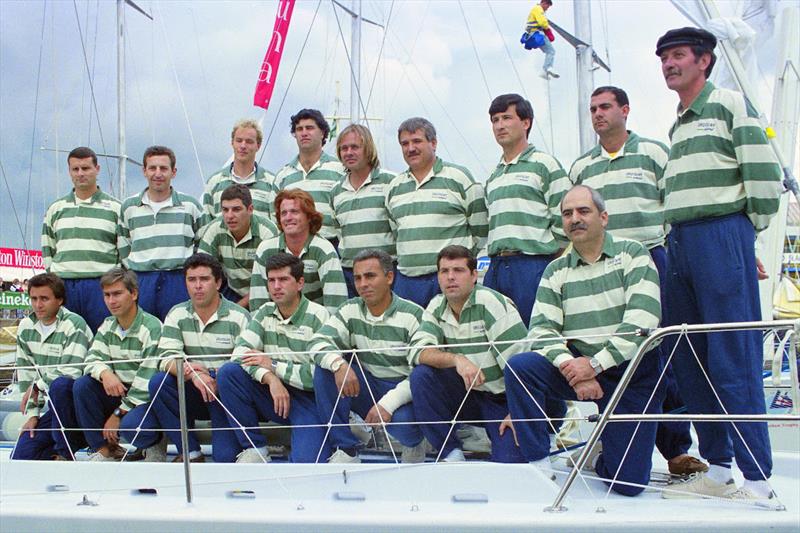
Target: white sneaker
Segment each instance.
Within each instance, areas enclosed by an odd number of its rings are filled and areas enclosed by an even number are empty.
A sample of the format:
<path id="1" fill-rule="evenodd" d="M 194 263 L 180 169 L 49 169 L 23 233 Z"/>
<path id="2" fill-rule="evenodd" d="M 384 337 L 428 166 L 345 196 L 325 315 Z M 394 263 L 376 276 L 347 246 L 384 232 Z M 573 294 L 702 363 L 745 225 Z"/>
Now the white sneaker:
<path id="1" fill-rule="evenodd" d="M 560 76 L 560 75 L 553 70 L 551 69 L 549 69 L 546 71 L 549 76 L 556 79 L 561 77 Z"/>
<path id="2" fill-rule="evenodd" d="M 705 496 L 718 497 L 723 498 L 737 490 L 734 480 L 730 479 L 724 483 L 716 482 L 704 473 L 696 473 L 690 475 L 686 480 L 679 483 L 670 484 L 666 490 L 662 493 L 662 498 L 667 499 L 680 499 L 701 498 Z"/>
<path id="3" fill-rule="evenodd" d="M 581 471 L 590 472 L 595 472 L 595 465 L 599 456 L 602 454 L 602 442 L 598 440 L 593 447 Z M 579 449 L 571 454 L 568 463 L 569 468 L 574 468 L 583 450 L 584 449 Z"/>
<path id="4" fill-rule="evenodd" d="M 471 425 L 464 425 L 456 430 L 456 435 L 461 443 L 463 450 L 474 452 L 491 453 L 491 442 L 484 428 Z"/>
<path id="5" fill-rule="evenodd" d="M 462 462 L 466 461 L 463 451 L 459 448 L 455 448 L 441 461 L 446 462 Z"/>
<path id="6" fill-rule="evenodd" d="M 342 450 L 337 448 L 335 452 L 328 458 L 328 463 L 362 463 L 358 455 L 352 456 Z"/>
<path id="7" fill-rule="evenodd" d="M 268 463 L 272 461 L 266 446 L 258 448 L 247 448 L 238 454 L 235 463 Z"/>
<path id="8" fill-rule="evenodd" d="M 421 463 L 425 462 L 428 445 L 427 440 L 423 439 L 418 445 L 411 447 L 403 446 L 402 448 L 401 459 L 402 463 Z"/>
<path id="9" fill-rule="evenodd" d="M 166 462 L 168 440 L 166 436 L 163 436 L 159 442 L 149 448 L 144 450 L 144 462 Z"/>
<path id="10" fill-rule="evenodd" d="M 540 77 L 546 80 L 549 80 L 550 77 L 548 72 L 545 70 L 544 70 L 540 72 L 539 77 Z"/>
<path id="11" fill-rule="evenodd" d="M 763 501 L 769 500 L 774 498 L 775 494 L 771 491 L 767 497 L 762 497 L 746 487 L 742 487 L 731 490 L 724 495 L 725 498 L 736 500 Z"/>

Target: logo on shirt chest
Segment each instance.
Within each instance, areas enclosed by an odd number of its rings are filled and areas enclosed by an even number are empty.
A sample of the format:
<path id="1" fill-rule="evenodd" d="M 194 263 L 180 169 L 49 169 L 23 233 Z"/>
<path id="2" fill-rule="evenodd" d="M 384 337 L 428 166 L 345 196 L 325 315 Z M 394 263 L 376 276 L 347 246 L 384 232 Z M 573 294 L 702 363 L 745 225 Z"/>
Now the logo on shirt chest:
<path id="1" fill-rule="evenodd" d="M 478 322 L 480 323 L 473 323 L 471 326 L 472 333 L 475 335 L 484 335 L 486 331 L 485 326 L 482 322 Z"/>
<path id="2" fill-rule="evenodd" d="M 606 273 L 610 272 L 622 265 L 622 256 L 616 256 L 606 259 L 604 263 L 604 268 Z"/>
<path id="3" fill-rule="evenodd" d="M 268 193 L 265 191 L 251 189 L 250 191 L 253 200 L 257 200 L 263 202 L 268 200 Z"/>
<path id="4" fill-rule="evenodd" d="M 638 169 L 632 169 L 625 172 L 625 177 L 628 179 L 640 181 L 644 178 L 644 174 L 642 170 Z"/>
<path id="5" fill-rule="evenodd" d="M 713 120 L 699 120 L 695 122 L 695 127 L 697 131 L 706 133 L 716 131 L 716 122 Z"/>
<path id="6" fill-rule="evenodd" d="M 305 260 L 303 261 L 305 273 L 315 273 L 318 271 L 317 264 L 315 261 L 311 260 Z"/>
<path id="7" fill-rule="evenodd" d="M 223 347 L 233 347 L 233 337 L 226 335 L 218 335 L 214 337 L 214 341 L 215 345 Z"/>

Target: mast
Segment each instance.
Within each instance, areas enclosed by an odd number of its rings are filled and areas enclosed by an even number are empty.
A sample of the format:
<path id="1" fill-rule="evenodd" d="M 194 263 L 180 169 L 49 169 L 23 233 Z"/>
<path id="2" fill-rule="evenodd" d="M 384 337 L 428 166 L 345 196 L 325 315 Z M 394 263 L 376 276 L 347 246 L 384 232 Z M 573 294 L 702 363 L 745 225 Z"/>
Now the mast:
<path id="1" fill-rule="evenodd" d="M 361 24 L 362 20 L 361 11 L 362 4 L 361 0 L 353 0 L 352 5 L 353 16 L 351 18 L 351 69 L 352 67 L 351 82 L 350 113 L 351 123 L 360 123 L 360 83 L 361 61 Z"/>
<path id="2" fill-rule="evenodd" d="M 575 45 L 576 51 L 577 82 L 578 90 L 578 116 L 580 153 L 584 153 L 591 149 L 596 143 L 596 136 L 591 124 L 591 118 L 587 111 L 588 105 L 594 88 L 593 69 L 593 60 L 594 52 L 591 44 L 592 40 L 591 19 L 591 7 L 590 2 L 579 0 L 573 2 L 575 30 L 576 36 L 582 42 Z"/>
<path id="3" fill-rule="evenodd" d="M 117 112 L 118 150 L 119 154 L 118 161 L 119 196 L 124 199 L 126 196 L 126 141 L 125 126 L 126 122 L 125 111 L 126 107 L 125 82 L 125 41 L 124 24 L 125 0 L 117 0 Z"/>

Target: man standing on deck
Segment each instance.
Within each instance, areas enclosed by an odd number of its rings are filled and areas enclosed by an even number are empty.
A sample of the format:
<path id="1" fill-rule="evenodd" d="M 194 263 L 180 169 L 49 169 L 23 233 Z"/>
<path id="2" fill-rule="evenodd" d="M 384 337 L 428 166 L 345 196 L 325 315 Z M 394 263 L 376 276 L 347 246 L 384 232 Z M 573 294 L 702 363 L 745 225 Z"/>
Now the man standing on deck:
<path id="1" fill-rule="evenodd" d="M 483 186 L 475 181 L 468 169 L 442 160 L 436 156 L 437 139 L 435 127 L 425 118 L 416 117 L 405 120 L 398 128 L 398 138 L 408 169 L 390 182 L 385 199 L 386 207 L 395 232 L 398 261 L 398 271 L 394 285 L 395 294 L 416 303 L 424 308 L 440 290 L 437 274 L 437 254 L 444 247 L 450 245 L 462 245 L 476 255 L 485 245 L 488 228 L 488 219 Z"/>
<path id="2" fill-rule="evenodd" d="M 163 321 L 170 309 L 175 305 L 186 300 L 188 296 L 181 268 L 184 262 L 194 251 L 198 232 L 208 220 L 200 205 L 195 199 L 174 189 L 170 184 L 177 173 L 175 153 L 165 146 L 152 146 L 146 149 L 143 158 L 143 172 L 148 184 L 144 191 L 125 200 L 121 210 L 119 237 L 120 258 L 125 266 L 137 274 L 139 285 L 139 296 L 138 303 L 141 308 Z"/>
<path id="3" fill-rule="evenodd" d="M 250 189 L 245 185 L 236 183 L 229 186 L 220 194 L 221 215 L 208 224 L 198 245 L 198 252 L 208 253 L 222 263 L 227 281 L 227 285 L 223 290 L 223 296 L 245 308 L 249 307 L 250 280 L 257 249 L 261 242 L 277 235 L 278 229 L 268 216 L 263 216 L 255 213 Z"/>
<path id="4" fill-rule="evenodd" d="M 246 310 L 220 296 L 219 290 L 223 280 L 223 269 L 219 262 L 208 254 L 197 253 L 187 259 L 182 267 L 190 299 L 172 308 L 165 320 L 159 345 L 162 372 L 155 374 L 149 382 L 151 401 L 160 425 L 181 454 L 174 462 L 183 461 L 183 453 L 188 453 L 190 462 L 205 462 L 196 432 L 188 432 L 189 451 L 183 451 L 181 443 L 177 381 L 176 377 L 178 365 L 188 355 L 181 378 L 185 381 L 187 419 L 189 427 L 193 428 L 196 419 L 211 420 L 213 457 L 214 462 L 234 462 L 241 449 L 234 432 L 230 430 L 227 414 L 218 400 L 216 373 L 221 366 L 229 361 L 237 339 L 247 326 L 251 316 Z"/>
<path id="5" fill-rule="evenodd" d="M 328 441 L 336 450 L 327 462 L 359 463 L 358 448 L 361 443 L 348 426 L 348 416 L 351 410 L 373 425 L 396 423 L 387 427 L 387 432 L 402 443 L 402 462 L 423 462 L 425 457 L 425 444 L 419 427 L 413 424 L 415 420 L 409 378 L 411 371 L 408 348 L 412 337 L 422 321 L 423 309 L 414 303 L 396 296 L 391 289 L 394 278 L 393 257 L 381 250 L 363 250 L 354 257 L 354 278 L 359 295 L 342 305 L 316 334 L 311 345 L 317 365 L 314 380 L 317 404 L 323 422 L 337 424 L 329 429 Z M 350 359 L 347 350 L 359 349 Z"/>
<path id="6" fill-rule="evenodd" d="M 342 131 L 337 140 L 337 155 L 346 169 L 345 177 L 331 190 L 331 205 L 334 219 L 341 232 L 339 250 L 349 298 L 356 297 L 356 291 L 353 281 L 353 258 L 363 250 L 383 250 L 395 258 L 396 254 L 395 240 L 384 201 L 385 191 L 395 174 L 380 167 L 377 150 L 370 131 L 363 125 L 351 124 Z"/>
<path id="7" fill-rule="evenodd" d="M 224 364 L 217 375 L 221 399 L 228 410 L 231 427 L 237 427 L 235 434 L 243 450 L 236 458 L 236 463 L 261 463 L 270 461 L 266 437 L 257 428 L 259 421 L 269 421 L 282 425 L 300 426 L 292 429 L 290 462 L 313 463 L 320 457 L 327 457 L 327 451 L 321 450 L 325 437 L 325 430 L 316 407 L 314 385 L 314 363 L 310 348 L 312 337 L 328 318 L 328 312 L 324 307 L 308 300 L 303 294 L 303 262 L 295 256 L 284 252 L 277 252 L 266 260 L 267 283 L 271 300 L 259 308 L 237 341 L 232 361 Z"/>
<path id="8" fill-rule="evenodd" d="M 778 209 L 781 190 L 781 171 L 754 109 L 741 93 L 717 88 L 707 79 L 715 62 L 716 37 L 704 30 L 690 27 L 670 30 L 658 40 L 656 49 L 667 87 L 679 94 L 678 116 L 670 131 L 671 147 L 665 173 L 665 221 L 672 226 L 666 242 L 668 252 L 666 284 L 665 324 L 746 322 L 761 320 L 758 279 L 767 275 L 755 254 L 756 233 L 766 228 Z M 673 361 L 676 377 L 689 413 L 717 414 L 722 413 L 757 415 L 765 413 L 762 378 L 763 351 L 761 331 L 740 331 L 691 335 L 691 344 L 678 342 Z M 663 492 L 664 497 L 716 496 L 737 499 L 765 499 L 773 496 L 768 480 L 773 469 L 767 423 L 744 422 L 739 424 L 695 422 L 700 453 L 711 465 L 707 474 L 699 474 L 670 492 Z M 732 458 L 745 477 L 744 486 L 737 489 L 731 474 Z"/>
<path id="9" fill-rule="evenodd" d="M 105 320 L 95 336 L 86 359 L 85 375 L 77 380 L 74 391 L 77 417 L 90 448 L 95 451 L 90 456 L 91 461 L 119 461 L 127 454 L 120 444 L 120 433 L 129 442 L 144 452 L 149 460 L 164 461 L 166 448 L 155 446 L 161 438 L 156 417 L 149 404 L 148 381 L 158 369 L 158 344 L 161 333 L 161 323 L 157 318 L 144 311 L 137 305 L 138 285 L 136 273 L 116 266 L 101 277 L 100 282 L 105 302 L 112 315 Z"/>
<path id="10" fill-rule="evenodd" d="M 73 460 L 75 451 L 85 445 L 82 432 L 64 430 L 78 427 L 73 400 L 74 381 L 83 373 L 83 363 L 92 335 L 84 319 L 64 307 L 66 290 L 63 281 L 54 273 L 34 275 L 28 282 L 32 313 L 20 323 L 17 333 L 16 366 L 18 370 L 19 387 L 23 394 L 20 406 L 21 413 L 29 417 L 22 426 L 20 436 L 11 455 L 12 459 L 31 460 Z M 25 368 L 40 366 L 45 368 Z"/>
<path id="11" fill-rule="evenodd" d="M 44 217 L 41 236 L 42 257 L 47 271 L 57 275 L 64 280 L 65 292 L 64 305 L 84 318 L 94 333 L 108 314 L 99 284 L 99 279 L 102 274 L 120 262 L 117 246 L 117 236 L 120 213 L 120 201 L 101 191 L 97 183 L 97 177 L 100 170 L 95 152 L 88 147 L 79 147 L 72 150 L 67 157 L 69 172 L 74 187 L 72 191 L 49 206 Z"/>
<path id="12" fill-rule="evenodd" d="M 538 289 L 528 341 L 533 341 L 534 352 L 520 353 L 509 360 L 504 372 L 510 415 L 523 456 L 546 474 L 552 475 L 549 453 L 552 446 L 548 435 L 554 428 L 544 406 L 552 400 L 594 401 L 602 413 L 619 383 L 631 359 L 645 339 L 635 334 L 638 330 L 658 327 L 661 311 L 657 270 L 645 247 L 637 241 L 613 238 L 605 229 L 609 217 L 602 198 L 594 189 L 581 185 L 572 188 L 563 198 L 561 207 L 563 226 L 573 246 L 546 268 Z M 635 496 L 649 484 L 656 423 L 624 422 L 607 426 L 601 436 L 602 452 L 589 466 L 616 492 L 626 496 Z M 626 414 L 660 413 L 662 399 L 654 394 L 659 376 L 660 360 L 652 350 L 643 357 L 614 412 Z"/>
<path id="13" fill-rule="evenodd" d="M 576 184 L 583 184 L 592 187 L 605 199 L 609 214 L 606 230 L 615 237 L 637 240 L 647 247 L 659 273 L 662 306 L 667 297 L 665 292 L 666 262 L 663 201 L 664 195 L 663 173 L 669 150 L 660 142 L 641 137 L 626 128 L 626 121 L 630 110 L 628 97 L 624 90 L 611 86 L 598 87 L 592 94 L 590 106 L 593 127 L 599 138 L 598 145 L 575 161 L 570 171 L 570 179 Z M 660 422 L 656 438 L 656 446 L 667 461 L 669 472 L 677 476 L 707 471 L 707 466 L 687 453 L 692 443 L 689 422 Z M 668 413 L 684 408 L 671 365 L 666 369 L 662 382 L 665 392 L 663 410 Z M 669 353 L 663 344 L 658 348 L 664 364 Z"/>
<path id="14" fill-rule="evenodd" d="M 534 120 L 531 103 L 518 94 L 507 94 L 496 97 L 490 105 L 489 114 L 495 139 L 503 151 L 502 159 L 486 182 L 486 198 L 489 216 L 488 251 L 492 261 L 483 281 L 484 285 L 505 295 L 513 300 L 526 327 L 530 322 L 530 315 L 541 275 L 547 265 L 558 251 L 566 245 L 559 210 L 561 198 L 570 186 L 566 173 L 554 157 L 537 149 L 527 141 Z"/>
<path id="15" fill-rule="evenodd" d="M 470 250 L 457 244 L 442 248 L 437 257 L 438 279 L 443 293 L 435 296 L 427 307 L 422 323 L 412 339 L 411 363 L 415 365 L 410 378 L 415 416 L 425 437 L 445 461 L 464 461 L 464 455 L 451 422 L 456 417 L 466 420 L 486 420 L 484 426 L 491 442 L 491 460 L 498 462 L 525 462 L 511 433 L 502 431 L 499 423 L 508 413 L 502 369 L 514 352 L 514 342 L 523 339 L 527 332 L 512 301 L 498 292 L 477 284 L 477 262 Z M 475 344 L 444 349 L 437 347 L 452 344 Z"/>
<path id="16" fill-rule="evenodd" d="M 275 195 L 274 184 L 275 176 L 256 163 L 256 157 L 263 140 L 263 133 L 258 123 L 252 120 L 241 120 L 235 124 L 231 133 L 231 145 L 233 149 L 233 162 L 212 175 L 206 183 L 202 201 L 204 211 L 208 217 L 214 218 L 220 215 L 222 211 L 221 194 L 231 185 L 240 184 L 248 188 L 252 198 L 253 212 L 265 218 L 270 218 L 272 214 L 272 205 Z"/>
<path id="17" fill-rule="evenodd" d="M 344 169 L 336 158 L 322 151 L 330 132 L 330 127 L 321 112 L 315 109 L 302 109 L 291 117 L 291 133 L 295 138 L 299 151 L 298 156 L 282 168 L 277 174 L 275 180 L 275 188 L 276 192 L 286 189 L 299 188 L 309 193 L 314 200 L 317 209 L 323 216 L 322 226 L 319 231 L 320 236 L 330 241 L 334 248 L 338 246 L 339 232 L 333 219 L 331 207 L 331 192 L 334 186 L 343 179 Z"/>

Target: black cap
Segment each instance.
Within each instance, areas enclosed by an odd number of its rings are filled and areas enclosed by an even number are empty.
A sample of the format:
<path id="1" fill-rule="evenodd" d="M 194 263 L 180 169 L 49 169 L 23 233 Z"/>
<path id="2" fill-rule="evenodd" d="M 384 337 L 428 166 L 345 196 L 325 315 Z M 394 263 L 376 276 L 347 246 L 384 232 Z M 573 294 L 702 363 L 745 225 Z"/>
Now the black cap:
<path id="1" fill-rule="evenodd" d="M 700 46 L 706 49 L 710 52 L 713 51 L 717 43 L 716 37 L 711 33 L 702 29 L 690 27 L 681 28 L 670 30 L 658 39 L 655 52 L 658 57 L 667 49 L 682 45 L 695 46 Z"/>

